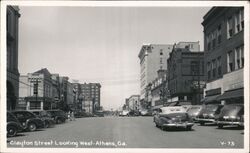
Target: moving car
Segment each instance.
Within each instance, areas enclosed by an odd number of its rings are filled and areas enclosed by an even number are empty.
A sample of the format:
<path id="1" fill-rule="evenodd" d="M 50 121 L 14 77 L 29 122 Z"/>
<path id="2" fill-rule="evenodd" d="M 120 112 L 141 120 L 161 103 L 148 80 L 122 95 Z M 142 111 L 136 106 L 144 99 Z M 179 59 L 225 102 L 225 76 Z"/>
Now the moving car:
<path id="1" fill-rule="evenodd" d="M 199 114 L 202 108 L 202 106 L 200 105 L 192 105 L 187 111 L 188 115 L 195 121 L 196 121 L 196 118 Z"/>
<path id="2" fill-rule="evenodd" d="M 243 122 L 244 122 L 243 118 L 244 112 L 244 105 L 242 104 L 228 104 L 230 105 L 225 105 L 222 109 L 220 113 L 216 119 L 218 127 L 219 128 L 223 128 L 223 126 L 230 125 L 234 125 L 243 126 Z"/>
<path id="3" fill-rule="evenodd" d="M 152 116 L 152 112 L 146 109 L 142 110 L 140 112 L 141 117 L 142 116 Z"/>
<path id="4" fill-rule="evenodd" d="M 55 125 L 55 121 L 53 120 L 51 116 L 47 111 L 39 110 L 32 110 L 31 112 L 33 113 L 44 121 L 45 125 L 45 128 L 52 127 Z"/>
<path id="5" fill-rule="evenodd" d="M 11 137 L 16 136 L 17 133 L 23 131 L 23 128 L 21 124 L 18 120 L 12 113 L 8 112 L 7 113 L 7 137 Z"/>
<path id="6" fill-rule="evenodd" d="M 39 128 L 44 128 L 45 124 L 43 120 L 42 120 L 34 114 L 28 111 L 12 111 L 12 112 L 18 120 L 22 125 L 24 128 L 24 130 L 27 130 L 32 132 L 33 131 L 37 130 Z"/>
<path id="7" fill-rule="evenodd" d="M 66 113 L 64 111 L 60 110 L 47 110 L 47 111 L 51 116 L 52 118 L 55 122 L 56 123 L 58 124 L 63 123 L 66 121 L 67 117 Z"/>
<path id="8" fill-rule="evenodd" d="M 120 116 L 129 116 L 129 111 L 128 110 L 124 110 L 120 112 L 119 115 Z"/>
<path id="9" fill-rule="evenodd" d="M 224 105 L 214 104 L 207 104 L 209 105 L 204 105 L 199 114 L 199 116 L 198 114 L 195 120 L 201 124 L 199 125 L 205 125 L 205 123 L 216 123 L 215 121 L 215 117 L 219 114 L 223 106 Z"/>
<path id="10" fill-rule="evenodd" d="M 175 106 L 173 107 L 163 107 L 159 110 L 162 110 L 154 116 L 154 120 L 156 127 L 160 127 L 162 130 L 170 128 L 184 128 L 187 130 L 191 130 L 194 124 L 192 120 L 187 113 L 186 113 L 184 108 L 180 106 Z"/>

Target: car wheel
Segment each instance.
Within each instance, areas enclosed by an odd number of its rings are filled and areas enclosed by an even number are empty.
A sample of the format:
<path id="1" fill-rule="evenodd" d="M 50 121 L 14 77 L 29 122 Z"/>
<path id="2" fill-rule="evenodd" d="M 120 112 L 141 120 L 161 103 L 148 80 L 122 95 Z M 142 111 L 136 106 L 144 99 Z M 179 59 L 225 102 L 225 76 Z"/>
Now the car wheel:
<path id="1" fill-rule="evenodd" d="M 62 120 L 61 119 L 57 119 L 56 122 L 57 124 L 61 124 L 62 122 Z"/>
<path id="2" fill-rule="evenodd" d="M 200 122 L 201 127 L 202 126 L 206 124 L 204 122 Z"/>
<path id="3" fill-rule="evenodd" d="M 44 127 L 47 128 L 49 127 L 49 125 L 48 121 L 45 121 L 45 123 Z"/>
<path id="4" fill-rule="evenodd" d="M 192 126 L 187 126 L 186 129 L 187 131 L 191 131 L 192 130 Z"/>
<path id="5" fill-rule="evenodd" d="M 32 132 L 36 130 L 37 128 L 36 124 L 34 123 L 29 123 L 28 126 L 28 130 Z"/>
<path id="6" fill-rule="evenodd" d="M 218 128 L 221 129 L 223 128 L 223 125 L 222 124 L 218 124 Z"/>
<path id="7" fill-rule="evenodd" d="M 7 135 L 8 137 L 12 137 L 16 135 L 17 133 L 17 128 L 13 126 L 8 126 L 7 129 Z"/>

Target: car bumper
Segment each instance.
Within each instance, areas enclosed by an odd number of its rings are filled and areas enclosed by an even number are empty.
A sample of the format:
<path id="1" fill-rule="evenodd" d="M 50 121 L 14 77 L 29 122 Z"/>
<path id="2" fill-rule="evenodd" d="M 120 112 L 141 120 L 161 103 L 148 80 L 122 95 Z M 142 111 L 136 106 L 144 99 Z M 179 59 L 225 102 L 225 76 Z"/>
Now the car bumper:
<path id="1" fill-rule="evenodd" d="M 165 127 L 185 127 L 192 126 L 195 124 L 193 123 L 171 123 L 167 124 L 163 124 L 162 126 Z"/>
<path id="2" fill-rule="evenodd" d="M 195 121 L 202 122 L 208 122 L 215 123 L 215 119 L 201 118 L 195 118 Z"/>
<path id="3" fill-rule="evenodd" d="M 241 126 L 245 124 L 241 122 L 229 121 L 217 121 L 217 124 L 228 125 L 240 125 Z"/>

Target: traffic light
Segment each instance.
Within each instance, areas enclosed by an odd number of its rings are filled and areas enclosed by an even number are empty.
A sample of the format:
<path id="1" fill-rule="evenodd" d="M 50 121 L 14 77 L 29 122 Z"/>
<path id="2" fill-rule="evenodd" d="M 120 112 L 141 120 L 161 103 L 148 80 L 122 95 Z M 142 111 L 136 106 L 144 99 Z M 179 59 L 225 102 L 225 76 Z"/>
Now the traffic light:
<path id="1" fill-rule="evenodd" d="M 34 87 L 33 85 L 34 88 L 33 93 L 37 95 L 38 93 L 38 83 L 34 83 Z"/>

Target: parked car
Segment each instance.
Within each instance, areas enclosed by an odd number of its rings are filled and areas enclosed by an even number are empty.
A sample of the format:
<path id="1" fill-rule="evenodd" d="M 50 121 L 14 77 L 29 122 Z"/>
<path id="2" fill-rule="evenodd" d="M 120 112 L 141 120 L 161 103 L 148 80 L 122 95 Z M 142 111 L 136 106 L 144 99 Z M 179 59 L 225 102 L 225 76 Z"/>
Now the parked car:
<path id="1" fill-rule="evenodd" d="M 45 128 L 52 127 L 55 125 L 55 122 L 51 116 L 47 111 L 39 110 L 32 110 L 31 112 L 33 113 L 44 121 L 45 125 Z"/>
<path id="2" fill-rule="evenodd" d="M 128 110 L 124 110 L 120 112 L 119 115 L 120 116 L 129 116 L 129 111 Z"/>
<path id="3" fill-rule="evenodd" d="M 215 122 L 215 118 L 218 114 L 219 115 L 220 112 L 223 106 L 224 105 L 214 104 L 207 104 L 209 105 L 204 105 L 199 114 L 199 116 L 198 114 L 195 120 L 201 124 L 199 125 L 205 125 L 205 123 L 217 123 Z"/>
<path id="4" fill-rule="evenodd" d="M 202 108 L 202 106 L 200 105 L 192 105 L 187 111 L 188 115 L 195 121 L 196 121 L 196 118 L 200 112 Z"/>
<path id="5" fill-rule="evenodd" d="M 191 105 L 181 105 L 186 111 L 193 106 Z"/>
<path id="6" fill-rule="evenodd" d="M 104 117 L 104 112 L 102 111 L 96 111 L 95 113 L 96 117 Z"/>
<path id="7" fill-rule="evenodd" d="M 128 116 L 139 116 L 139 111 L 131 110 L 130 110 L 128 114 Z"/>
<path id="8" fill-rule="evenodd" d="M 218 127 L 219 128 L 223 128 L 223 126 L 230 125 L 234 125 L 243 126 L 244 121 L 243 117 L 244 113 L 244 105 L 242 104 L 228 104 L 230 105 L 225 105 L 222 109 L 220 113 L 216 119 Z"/>
<path id="9" fill-rule="evenodd" d="M 7 113 L 7 137 L 11 137 L 16 136 L 17 133 L 23 131 L 23 128 L 21 124 L 18 120 L 12 113 L 8 112 Z"/>
<path id="10" fill-rule="evenodd" d="M 64 111 L 60 110 L 47 110 L 47 111 L 51 116 L 53 120 L 54 120 L 56 124 L 64 123 L 66 121 L 67 117 L 66 113 Z"/>
<path id="11" fill-rule="evenodd" d="M 194 124 L 192 120 L 186 112 L 184 108 L 180 106 L 176 106 L 172 107 L 163 107 L 159 110 L 162 110 L 154 116 L 154 120 L 156 127 L 160 127 L 163 130 L 170 128 L 184 128 L 187 130 L 191 130 Z"/>
<path id="12" fill-rule="evenodd" d="M 37 130 L 39 128 L 44 128 L 45 124 L 43 120 L 42 120 L 34 114 L 28 111 L 12 111 L 12 112 L 18 120 L 21 123 L 25 130 L 32 131 L 30 132 Z"/>

